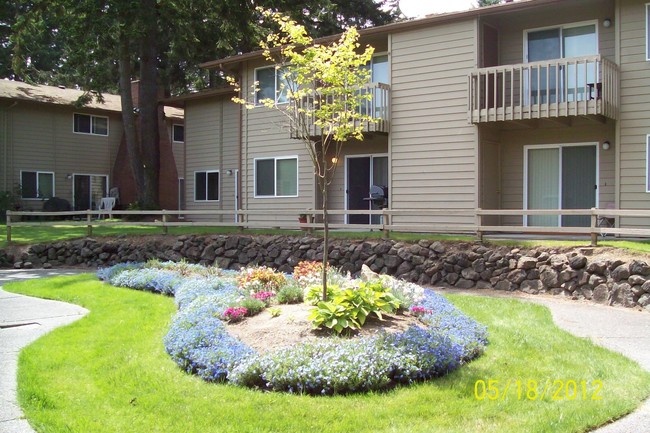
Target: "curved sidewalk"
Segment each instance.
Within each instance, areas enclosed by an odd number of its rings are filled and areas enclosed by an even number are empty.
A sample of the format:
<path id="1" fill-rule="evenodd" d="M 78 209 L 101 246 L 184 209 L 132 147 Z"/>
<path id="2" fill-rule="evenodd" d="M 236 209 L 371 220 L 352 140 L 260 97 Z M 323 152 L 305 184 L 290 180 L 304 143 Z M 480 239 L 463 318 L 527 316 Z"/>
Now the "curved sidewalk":
<path id="1" fill-rule="evenodd" d="M 646 311 L 640 311 L 618 307 L 605 306 L 587 302 L 573 301 L 555 296 L 529 295 L 518 292 L 505 293 L 493 290 L 470 290 L 442 289 L 437 292 L 442 293 L 454 293 L 468 295 L 513 298 L 540 304 L 548 307 L 557 326 L 579 337 L 589 338 L 596 344 L 620 353 L 637 362 L 644 369 L 650 372 L 650 314 Z M 596 433 L 615 433 L 648 432 L 650 427 L 650 399 L 647 399 L 643 404 L 630 414 L 612 423 L 592 431 Z"/>
<path id="2" fill-rule="evenodd" d="M 87 314 L 88 310 L 78 306 L 61 302 L 39 299 L 6 292 L 1 288 L 4 283 L 15 281 L 53 276 L 78 274 L 80 270 L 0 270 L 0 432 L 7 433 L 35 433 L 25 419 L 16 399 L 17 381 L 17 366 L 19 351 L 43 335 L 58 327 L 74 322 Z"/>
<path id="3" fill-rule="evenodd" d="M 6 282 L 60 275 L 71 275 L 88 270 L 0 270 L 0 432 L 7 433 L 35 433 L 25 420 L 16 400 L 16 369 L 19 350 L 54 328 L 74 322 L 89 312 L 85 309 L 75 305 L 17 295 L 3 291 L 1 285 Z M 514 297 L 548 306 L 557 325 L 577 336 L 592 339 L 595 343 L 623 354 L 639 363 L 643 369 L 650 371 L 650 313 L 566 300 L 556 297 L 534 296 L 517 293 L 506 293 L 490 290 L 463 290 L 443 289 L 438 292 L 481 296 Z M 622 433 L 646 431 L 650 421 L 650 399 L 634 412 L 618 421 L 593 431 L 599 433 Z"/>

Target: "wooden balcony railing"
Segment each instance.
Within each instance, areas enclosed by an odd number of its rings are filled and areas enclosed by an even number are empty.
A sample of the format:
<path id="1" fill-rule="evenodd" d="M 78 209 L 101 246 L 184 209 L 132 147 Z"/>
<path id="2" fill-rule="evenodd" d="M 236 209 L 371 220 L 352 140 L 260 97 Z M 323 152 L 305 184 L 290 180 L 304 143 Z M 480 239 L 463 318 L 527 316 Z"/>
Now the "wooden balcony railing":
<path id="1" fill-rule="evenodd" d="M 372 122 L 364 122 L 364 132 L 390 133 L 390 85 L 383 83 L 374 82 L 368 84 L 361 89 L 359 94 L 364 94 L 371 93 L 373 97 L 369 100 L 364 98 L 360 102 L 359 111 L 363 114 L 368 114 L 376 121 Z M 291 125 L 291 138 L 301 138 L 305 136 L 312 137 L 321 135 L 321 129 L 315 122 L 313 117 L 309 117 L 303 114 L 300 123 Z M 302 109 L 312 108 L 314 101 L 314 97 L 306 97 L 299 100 L 295 100 L 291 101 L 291 109 L 298 111 Z"/>
<path id="2" fill-rule="evenodd" d="M 594 115 L 617 119 L 619 106 L 618 99 L 619 70 L 616 64 L 599 56 L 589 56 L 483 68 L 470 73 L 468 80 L 468 115 L 471 123 L 477 123 Z"/>

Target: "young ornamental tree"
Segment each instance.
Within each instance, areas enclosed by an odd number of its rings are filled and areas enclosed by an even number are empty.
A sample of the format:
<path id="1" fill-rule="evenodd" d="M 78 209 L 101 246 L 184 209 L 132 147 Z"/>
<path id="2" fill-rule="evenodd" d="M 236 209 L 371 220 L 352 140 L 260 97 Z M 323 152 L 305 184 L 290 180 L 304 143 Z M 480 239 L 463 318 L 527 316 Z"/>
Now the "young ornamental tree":
<path id="1" fill-rule="evenodd" d="M 264 10 L 263 14 L 277 25 L 279 30 L 271 34 L 261 44 L 265 58 L 275 64 L 282 81 L 277 92 L 287 95 L 290 105 L 277 105 L 277 96 L 259 101 L 265 106 L 282 114 L 290 123 L 293 137 L 302 141 L 311 159 L 322 201 L 322 214 L 324 231 L 322 285 L 324 301 L 327 293 L 327 271 L 329 240 L 328 189 L 335 174 L 337 161 L 345 143 L 351 140 L 364 140 L 363 132 L 370 124 L 377 123 L 369 108 L 373 94 L 363 89 L 370 81 L 370 71 L 366 66 L 370 61 L 375 48 L 370 46 L 360 47 L 358 31 L 353 27 L 349 28 L 334 42 L 324 44 L 316 43 L 307 33 L 304 27 L 280 13 Z M 241 98 L 232 99 L 252 109 L 252 104 Z M 253 85 L 253 96 L 259 91 L 258 82 Z M 239 92 L 238 83 L 231 77 L 230 82 Z"/>

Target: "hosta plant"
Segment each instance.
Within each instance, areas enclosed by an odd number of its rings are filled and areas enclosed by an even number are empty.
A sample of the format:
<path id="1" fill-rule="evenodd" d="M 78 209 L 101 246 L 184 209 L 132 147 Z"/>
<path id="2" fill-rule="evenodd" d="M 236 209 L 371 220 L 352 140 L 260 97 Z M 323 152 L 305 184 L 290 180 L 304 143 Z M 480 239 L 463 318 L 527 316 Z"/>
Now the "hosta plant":
<path id="1" fill-rule="evenodd" d="M 327 327 L 339 333 L 346 329 L 357 329 L 364 325 L 368 316 L 372 314 L 383 320 L 382 312 L 391 313 L 398 309 L 400 305 L 399 300 L 379 283 L 365 283 L 361 282 L 358 287 L 338 291 L 331 301 L 321 301 L 310 312 L 309 319 L 316 328 Z"/>

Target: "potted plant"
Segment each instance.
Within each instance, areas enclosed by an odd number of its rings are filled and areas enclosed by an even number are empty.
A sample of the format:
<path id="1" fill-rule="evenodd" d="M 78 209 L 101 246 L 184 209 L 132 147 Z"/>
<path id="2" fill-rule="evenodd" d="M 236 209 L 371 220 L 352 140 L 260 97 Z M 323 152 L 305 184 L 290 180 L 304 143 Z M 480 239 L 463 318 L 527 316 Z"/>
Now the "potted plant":
<path id="1" fill-rule="evenodd" d="M 300 213 L 298 219 L 299 223 L 307 223 L 307 214 L 303 213 Z"/>

